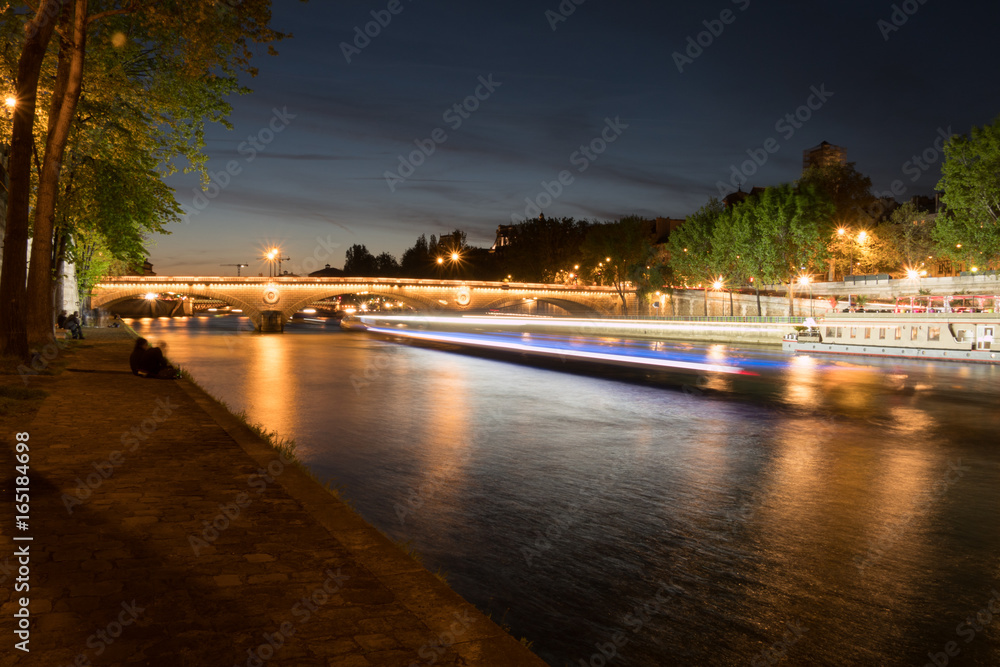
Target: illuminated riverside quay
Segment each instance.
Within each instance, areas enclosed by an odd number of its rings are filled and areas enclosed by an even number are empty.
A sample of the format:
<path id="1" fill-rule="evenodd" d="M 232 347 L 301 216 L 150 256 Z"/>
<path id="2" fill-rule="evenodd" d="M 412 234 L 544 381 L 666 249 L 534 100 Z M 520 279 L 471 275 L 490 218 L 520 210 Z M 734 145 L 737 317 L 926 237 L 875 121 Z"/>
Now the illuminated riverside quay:
<path id="1" fill-rule="evenodd" d="M 784 651 L 788 664 L 921 664 L 957 641 L 963 666 L 1000 663 L 996 629 L 975 616 L 1000 588 L 999 455 L 996 450 L 1000 377 L 995 366 L 892 360 L 835 360 L 790 356 L 774 346 L 740 349 L 636 339 L 627 345 L 707 363 L 751 369 L 763 384 L 757 394 L 726 396 L 726 375 L 690 372 L 664 384 L 615 370 L 568 373 L 502 359 L 388 342 L 382 335 L 339 331 L 334 325 L 291 324 L 283 336 L 240 334 L 234 317 L 135 321 L 139 334 L 168 342 L 170 355 L 211 392 L 265 425 L 297 440 L 299 455 L 321 479 L 333 478 L 363 516 L 396 540 L 409 540 L 431 570 L 442 569 L 457 592 L 534 642 L 534 650 L 552 665 L 600 664 L 601 649 L 617 653 L 612 665 L 743 664 Z"/>

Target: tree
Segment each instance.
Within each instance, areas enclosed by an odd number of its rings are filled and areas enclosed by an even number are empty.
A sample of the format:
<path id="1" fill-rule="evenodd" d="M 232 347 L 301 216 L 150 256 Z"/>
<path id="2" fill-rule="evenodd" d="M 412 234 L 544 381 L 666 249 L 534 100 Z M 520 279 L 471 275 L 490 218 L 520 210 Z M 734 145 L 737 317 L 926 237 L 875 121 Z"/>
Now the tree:
<path id="1" fill-rule="evenodd" d="M 942 201 L 946 208 L 945 213 L 938 217 L 932 236 L 937 243 L 938 255 L 966 264 L 979 263 L 995 266 L 1000 255 L 1000 156 L 1000 116 L 990 125 L 972 128 L 971 136 L 955 135 L 945 143 L 942 177 L 936 188 L 943 191 Z"/>
<path id="2" fill-rule="evenodd" d="M 270 0 L 244 0 L 237 4 L 220 2 L 210 7 L 176 0 L 42 0 L 34 17 L 27 25 L 17 78 L 18 97 L 12 137 L 11 184 L 2 281 L 0 285 L 0 345 L 9 352 L 25 355 L 28 341 L 40 341 L 52 336 L 52 288 L 53 236 L 61 173 L 84 82 L 102 70 L 87 66 L 88 43 L 104 54 L 131 42 L 152 53 L 153 70 L 125 77 L 126 85 L 106 94 L 130 90 L 167 105 L 148 116 L 146 123 L 189 139 L 189 154 L 201 151 L 204 123 L 219 120 L 218 109 L 229 109 L 221 97 L 236 89 L 236 75 L 241 71 L 253 75 L 257 72 L 250 65 L 253 44 L 269 44 L 285 36 L 270 29 Z M 39 74 L 54 25 L 59 25 L 54 84 L 49 96 L 46 136 L 40 162 L 34 209 L 32 254 L 25 292 L 19 291 L 25 260 L 31 186 L 30 157 Z M 204 91 L 209 103 L 184 106 L 194 90 Z M 3 15 L 6 21 L 22 20 L 9 10 Z M 203 114 L 207 106 L 217 113 Z"/>
<path id="3" fill-rule="evenodd" d="M 716 262 L 720 254 L 713 251 L 713 239 L 717 223 L 726 210 L 722 203 L 716 198 L 712 198 L 699 211 L 687 217 L 684 223 L 672 232 L 668 241 L 669 265 L 677 279 L 689 287 L 702 286 L 704 290 L 706 317 L 708 312 L 707 288 L 717 274 Z"/>
<path id="4" fill-rule="evenodd" d="M 501 278 L 511 274 L 514 280 L 526 282 L 551 282 L 562 272 L 576 272 L 575 266 L 580 265 L 582 260 L 581 246 L 592 224 L 587 221 L 579 221 L 572 218 L 540 218 L 527 220 L 510 227 L 507 231 L 508 244 L 496 250 L 497 263 Z"/>
<path id="5" fill-rule="evenodd" d="M 753 216 L 754 207 L 747 205 L 745 201 L 723 211 L 718 217 L 713 232 L 710 266 L 718 272 L 718 277 L 725 283 L 742 285 L 753 281 L 756 293 L 758 316 L 762 314 L 759 289 L 759 277 L 762 273 L 762 267 L 754 252 L 754 245 L 759 242 L 760 231 Z M 732 293 L 730 289 L 730 312 L 732 315 Z"/>
<path id="6" fill-rule="evenodd" d="M 834 227 L 853 227 L 870 226 L 875 218 L 877 200 L 872 191 L 872 179 L 856 170 L 856 162 L 847 164 L 817 165 L 811 167 L 804 172 L 797 183 L 801 187 L 812 187 L 826 196 L 832 206 L 830 217 Z"/>
<path id="7" fill-rule="evenodd" d="M 760 281 L 768 283 L 787 282 L 790 316 L 794 316 L 793 285 L 803 270 L 814 271 L 827 259 L 826 237 L 833 206 L 826 195 L 812 184 L 801 184 L 797 187 L 786 185 L 768 188 L 760 196 L 741 205 L 741 213 L 745 214 L 745 224 L 753 225 L 757 228 L 752 237 L 749 256 L 754 258 Z"/>
<path id="8" fill-rule="evenodd" d="M 368 251 L 365 245 L 357 244 L 353 244 L 346 252 L 344 268 L 345 275 L 359 277 L 373 277 L 378 275 L 378 267 L 376 258 Z"/>
<path id="9" fill-rule="evenodd" d="M 10 154 L 8 162 L 9 184 L 6 230 L 4 240 L 2 269 L 0 273 L 0 352 L 23 358 L 28 357 L 27 316 L 27 257 L 28 223 L 31 182 L 31 157 L 34 144 L 33 133 L 38 83 L 45 54 L 55 26 L 55 17 L 61 14 L 63 0 L 41 0 L 33 17 L 24 26 L 24 41 L 18 61 L 15 79 L 16 99 L 13 116 Z M 9 2 L 4 11 L 4 21 L 11 20 L 13 13 Z"/>
<path id="10" fill-rule="evenodd" d="M 832 206 L 827 234 L 830 263 L 828 268 L 831 281 L 839 271 L 845 274 L 854 272 L 851 257 L 857 254 L 856 249 L 848 242 L 862 232 L 870 233 L 876 222 L 884 216 L 884 203 L 874 196 L 871 179 L 857 170 L 855 162 L 846 164 L 816 165 L 807 169 L 797 183 L 803 187 L 812 187 L 826 196 Z"/>
<path id="11" fill-rule="evenodd" d="M 409 248 L 403 253 L 400 264 L 401 275 L 410 278 L 422 278 L 429 277 L 431 268 L 432 261 L 428 244 L 425 236 L 422 233 L 417 239 L 413 247 Z"/>
<path id="12" fill-rule="evenodd" d="M 891 254 L 890 263 L 896 268 L 918 270 L 936 252 L 933 235 L 936 215 L 921 211 L 913 202 L 908 202 L 893 211 L 888 222 L 882 224 L 875 230 L 878 235 L 885 238 Z"/>
<path id="13" fill-rule="evenodd" d="M 621 301 L 623 314 L 628 314 L 627 293 L 634 291 L 639 300 L 653 290 L 662 287 L 663 282 L 659 264 L 654 264 L 654 253 L 651 241 L 650 222 L 636 216 L 627 216 L 614 223 L 600 224 L 591 226 L 581 247 L 584 262 L 589 266 L 596 279 L 615 288 Z"/>
<path id="14" fill-rule="evenodd" d="M 375 274 L 384 277 L 394 277 L 399 275 L 400 266 L 395 257 L 386 251 L 374 258 L 375 268 Z"/>

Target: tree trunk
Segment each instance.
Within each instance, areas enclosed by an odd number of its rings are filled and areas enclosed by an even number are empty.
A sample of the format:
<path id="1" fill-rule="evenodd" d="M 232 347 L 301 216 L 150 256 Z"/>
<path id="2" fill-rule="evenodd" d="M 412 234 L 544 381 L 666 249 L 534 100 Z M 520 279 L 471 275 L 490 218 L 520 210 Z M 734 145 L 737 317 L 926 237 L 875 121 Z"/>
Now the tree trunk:
<path id="1" fill-rule="evenodd" d="M 708 317 L 708 304 L 707 293 L 708 289 L 706 285 L 703 291 L 704 295 L 704 313 L 705 317 Z"/>
<path id="2" fill-rule="evenodd" d="M 758 310 L 758 317 L 762 317 L 762 310 L 761 306 L 760 295 L 759 285 L 755 280 L 755 285 L 756 299 Z"/>
<path id="3" fill-rule="evenodd" d="M 8 167 L 9 175 L 9 190 L 6 233 L 3 246 L 3 261 L 0 273 L 0 353 L 27 359 L 28 354 L 27 329 L 27 250 L 33 133 L 40 69 L 64 0 L 42 0 L 35 16 L 25 27 L 25 41 L 18 63 L 16 86 L 17 99 L 13 117 L 11 145 Z"/>
<path id="4" fill-rule="evenodd" d="M 793 281 L 790 279 L 788 283 L 787 293 L 788 295 L 788 317 L 794 317 L 794 300 L 793 285 Z"/>
<path id="5" fill-rule="evenodd" d="M 58 69 L 50 110 L 47 140 L 36 202 L 30 269 L 27 286 L 27 333 L 29 342 L 41 343 L 53 337 L 53 310 L 52 287 L 53 283 L 52 256 L 53 228 L 61 165 L 82 83 L 86 41 L 86 22 L 88 10 L 88 0 L 75 0 L 64 13 L 65 22 L 59 21 L 65 28 L 60 43 Z M 73 34 L 67 34 L 70 27 Z"/>
<path id="6" fill-rule="evenodd" d="M 733 293 L 731 289 L 729 293 L 730 297 L 730 317 L 734 317 L 733 298 Z"/>

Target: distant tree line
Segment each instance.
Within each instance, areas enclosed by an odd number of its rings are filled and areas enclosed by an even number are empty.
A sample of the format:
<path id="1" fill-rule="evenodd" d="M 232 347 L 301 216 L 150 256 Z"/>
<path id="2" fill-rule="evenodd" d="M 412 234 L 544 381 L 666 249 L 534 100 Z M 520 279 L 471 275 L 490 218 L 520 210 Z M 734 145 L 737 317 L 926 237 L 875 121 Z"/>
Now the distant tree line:
<path id="1" fill-rule="evenodd" d="M 612 222 L 540 217 L 501 228 L 504 241 L 492 251 L 466 245 L 466 234 L 459 229 L 438 239 L 421 235 L 398 262 L 389 252 L 375 256 L 363 245 L 353 245 L 347 252 L 344 270 L 350 275 L 613 285 L 625 306 L 627 293 L 636 292 L 640 298 L 675 287 L 701 288 L 706 291 L 718 285 L 760 288 L 761 284 L 783 284 L 791 301 L 798 283 L 855 274 L 890 273 L 898 277 L 961 269 L 1000 268 L 1000 117 L 992 125 L 972 130 L 970 137 L 955 135 L 946 142 L 939 190 L 943 191 L 940 208 L 931 202 L 901 204 L 874 196 L 871 179 L 857 170 L 855 163 L 811 167 L 795 182 L 771 187 L 726 204 L 713 198 L 672 232 L 666 244 L 654 245 L 656 222 L 631 215 Z"/>

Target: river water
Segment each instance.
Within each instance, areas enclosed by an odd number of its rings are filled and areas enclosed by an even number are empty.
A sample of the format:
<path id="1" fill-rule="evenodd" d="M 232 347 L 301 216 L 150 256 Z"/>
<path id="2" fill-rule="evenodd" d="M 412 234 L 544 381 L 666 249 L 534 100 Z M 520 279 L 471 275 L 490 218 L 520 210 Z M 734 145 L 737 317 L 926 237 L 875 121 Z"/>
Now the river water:
<path id="1" fill-rule="evenodd" d="M 1000 610 L 1000 367 L 912 361 L 850 361 L 788 356 L 770 349 L 736 351 L 720 346 L 633 344 L 751 368 L 760 374 L 749 384 L 736 384 L 711 375 L 664 382 L 600 372 L 580 373 L 396 342 L 327 325 L 295 323 L 282 335 L 250 335 L 230 316 L 134 321 L 140 335 L 169 344 L 168 354 L 214 395 L 297 443 L 297 455 L 323 479 L 333 479 L 360 514 L 396 541 L 409 541 L 431 571 L 443 570 L 454 590 L 522 637 L 551 665 L 926 665 L 1000 665 Z"/>

